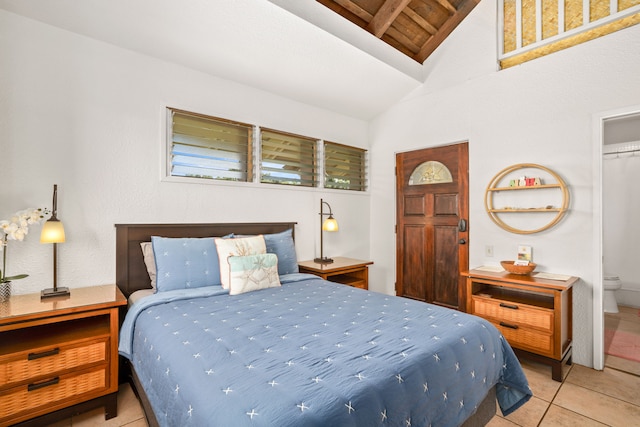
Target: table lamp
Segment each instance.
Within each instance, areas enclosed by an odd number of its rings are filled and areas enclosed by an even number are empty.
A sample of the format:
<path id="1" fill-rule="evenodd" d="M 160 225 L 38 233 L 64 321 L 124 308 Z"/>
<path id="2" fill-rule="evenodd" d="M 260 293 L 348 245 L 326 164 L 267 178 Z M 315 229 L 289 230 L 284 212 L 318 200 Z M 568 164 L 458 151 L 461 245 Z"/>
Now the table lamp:
<path id="1" fill-rule="evenodd" d="M 320 205 L 321 206 L 320 213 L 320 258 L 315 258 L 314 261 L 315 263 L 324 264 L 328 264 L 333 263 L 333 259 L 323 256 L 323 231 L 330 231 L 328 232 L 338 231 L 339 227 L 338 226 L 337 220 L 333 217 L 330 205 L 321 198 Z M 329 213 L 324 213 L 323 206 L 325 205 L 329 208 Z M 324 216 L 328 216 L 328 218 L 324 220 L 323 219 Z"/>
<path id="2" fill-rule="evenodd" d="M 54 185 L 53 193 L 52 214 L 49 220 L 45 222 L 42 228 L 40 240 L 41 243 L 53 243 L 53 288 L 49 288 L 41 290 L 41 299 L 52 297 L 70 295 L 69 287 L 57 287 L 57 243 L 65 243 L 65 233 L 63 224 L 57 217 L 57 185 Z"/>

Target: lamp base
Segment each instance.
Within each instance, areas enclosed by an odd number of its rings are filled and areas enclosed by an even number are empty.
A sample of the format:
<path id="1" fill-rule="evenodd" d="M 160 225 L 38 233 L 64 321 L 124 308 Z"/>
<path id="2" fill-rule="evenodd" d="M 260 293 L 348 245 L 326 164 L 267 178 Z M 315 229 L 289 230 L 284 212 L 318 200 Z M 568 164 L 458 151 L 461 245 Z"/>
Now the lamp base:
<path id="1" fill-rule="evenodd" d="M 326 257 L 322 258 L 316 258 L 314 259 L 314 263 L 321 264 L 329 264 L 334 262 L 334 260 L 330 258 Z"/>
<path id="2" fill-rule="evenodd" d="M 68 287 L 58 287 L 56 288 L 48 288 L 41 291 L 41 299 L 52 297 L 63 296 L 69 296 L 70 292 Z"/>

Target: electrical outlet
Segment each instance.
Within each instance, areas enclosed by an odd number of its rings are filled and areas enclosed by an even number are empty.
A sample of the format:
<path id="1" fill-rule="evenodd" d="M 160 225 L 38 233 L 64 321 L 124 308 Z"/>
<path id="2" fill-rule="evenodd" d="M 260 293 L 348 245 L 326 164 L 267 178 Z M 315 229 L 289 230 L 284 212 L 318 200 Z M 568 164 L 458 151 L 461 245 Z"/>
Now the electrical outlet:
<path id="1" fill-rule="evenodd" d="M 491 245 L 486 245 L 485 248 L 485 256 L 488 257 L 493 257 L 493 246 Z"/>

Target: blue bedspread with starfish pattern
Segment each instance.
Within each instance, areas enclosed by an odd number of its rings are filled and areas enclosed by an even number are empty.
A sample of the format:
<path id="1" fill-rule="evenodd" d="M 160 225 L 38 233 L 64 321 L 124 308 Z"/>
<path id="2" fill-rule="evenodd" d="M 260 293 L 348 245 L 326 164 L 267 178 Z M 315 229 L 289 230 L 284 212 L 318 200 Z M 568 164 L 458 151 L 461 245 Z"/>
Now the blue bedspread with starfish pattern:
<path id="1" fill-rule="evenodd" d="M 141 300 L 130 308 L 121 331 L 120 353 L 130 360 L 149 398 L 158 422 L 163 426 L 458 426 L 474 412 L 489 390 L 497 383 L 497 398 L 503 413 L 508 414 L 526 402 L 532 396 L 527 381 L 511 348 L 495 327 L 481 318 L 441 307 L 328 282 L 309 275 L 282 276 L 283 286 L 232 296 L 218 286 L 160 293 Z"/>

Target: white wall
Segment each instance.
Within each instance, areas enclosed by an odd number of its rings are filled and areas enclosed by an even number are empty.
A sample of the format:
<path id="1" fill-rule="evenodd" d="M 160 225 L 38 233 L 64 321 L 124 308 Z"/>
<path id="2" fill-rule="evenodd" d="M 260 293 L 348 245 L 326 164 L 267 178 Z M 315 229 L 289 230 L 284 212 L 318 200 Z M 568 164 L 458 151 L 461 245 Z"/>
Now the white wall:
<path id="1" fill-rule="evenodd" d="M 373 176 L 371 190 L 371 254 L 375 263 L 371 268 L 370 288 L 392 294 L 395 280 L 395 246 L 394 153 L 468 140 L 470 163 L 470 267 L 497 263 L 504 259 L 513 259 L 519 244 L 531 245 L 538 270 L 578 276 L 582 278 L 574 290 L 574 362 L 592 367 L 592 298 L 594 249 L 593 244 L 594 214 L 592 210 L 593 156 L 592 117 L 594 113 L 637 103 L 640 98 L 640 26 L 636 26 L 513 68 L 496 71 L 496 1 L 482 1 L 426 63 L 428 75 L 424 85 L 373 122 L 371 128 Z M 526 162 L 541 164 L 554 170 L 562 176 L 570 188 L 571 202 L 569 214 L 552 229 L 533 235 L 511 234 L 496 226 L 485 212 L 483 199 L 486 186 L 494 175 L 509 165 Z M 485 245 L 493 245 L 494 257 L 484 258 Z"/>
<path id="2" fill-rule="evenodd" d="M 636 103 L 640 97 L 640 58 L 635 47 L 640 41 L 640 25 L 499 73 L 496 69 L 495 1 L 482 1 L 427 62 L 425 84 L 370 124 L 316 108 L 107 45 L 0 11 L 0 220 L 28 206 L 50 205 L 52 184 L 59 184 L 59 216 L 65 223 L 69 240 L 60 246 L 59 284 L 74 287 L 114 282 L 115 223 L 158 222 L 297 221 L 298 257 L 314 257 L 317 245 L 317 205 L 321 196 L 330 202 L 342 229 L 325 237 L 325 254 L 372 258 L 370 286 L 374 290 L 393 294 L 395 277 L 395 217 L 394 156 L 397 152 L 468 140 L 470 151 L 470 267 L 512 258 L 518 243 L 531 245 L 540 270 L 581 276 L 574 294 L 574 361 L 591 366 L 592 343 L 593 227 L 592 196 L 593 170 L 592 115 Z M 160 181 L 160 155 L 163 142 L 162 114 L 166 105 L 366 147 L 371 142 L 371 192 L 363 195 L 347 192 L 197 184 L 184 185 Z M 523 162 L 539 163 L 557 171 L 569 185 L 572 199 L 569 215 L 552 230 L 530 236 L 511 235 L 492 223 L 483 208 L 484 190 L 491 177 L 506 166 Z M 51 248 L 38 243 L 39 226 L 22 242 L 11 242 L 8 255 L 9 274 L 30 273 L 13 288 L 18 292 L 34 292 L 51 285 Z M 484 259 L 484 245 L 494 246 L 494 258 Z"/>
<path id="3" fill-rule="evenodd" d="M 299 259 L 310 259 L 319 253 L 319 200 L 321 196 L 330 203 L 340 224 L 340 232 L 325 235 L 325 255 L 343 255 L 361 258 L 369 258 L 369 195 L 351 192 L 311 189 L 291 189 L 278 186 L 181 184 L 161 181 L 161 152 L 164 142 L 164 107 L 170 106 L 367 148 L 367 123 L 144 56 L 11 14 L 0 10 L 0 220 L 26 207 L 51 206 L 52 185 L 59 184 L 58 215 L 65 225 L 68 242 L 59 245 L 58 284 L 72 288 L 115 282 L 115 223 L 296 221 L 297 250 Z M 7 254 L 9 275 L 28 273 L 29 277 L 14 283 L 14 293 L 36 292 L 52 285 L 52 254 L 50 246 L 38 244 L 40 226 L 32 226 L 25 242 L 10 242 Z"/>

